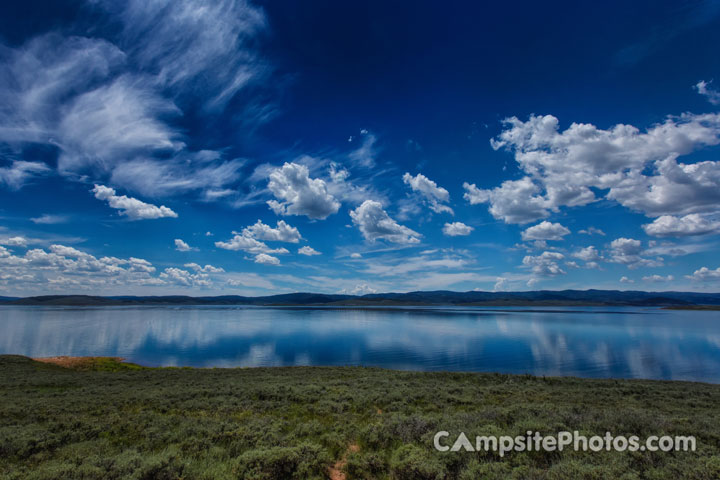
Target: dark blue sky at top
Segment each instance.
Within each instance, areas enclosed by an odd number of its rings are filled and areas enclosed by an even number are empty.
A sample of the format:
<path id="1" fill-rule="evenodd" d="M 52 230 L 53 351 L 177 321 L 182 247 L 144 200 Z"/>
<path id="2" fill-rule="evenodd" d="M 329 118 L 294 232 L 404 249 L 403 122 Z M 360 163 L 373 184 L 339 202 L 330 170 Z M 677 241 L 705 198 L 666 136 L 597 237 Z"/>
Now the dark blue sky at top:
<path id="1" fill-rule="evenodd" d="M 5 245 L 15 255 L 61 242 L 96 256 L 143 257 L 156 267 L 155 277 L 166 268 L 182 268 L 185 263 L 211 264 L 226 270 L 208 283 L 152 284 L 157 291 L 266 293 L 296 290 L 348 291 L 411 290 L 416 288 L 493 289 L 500 278 L 511 289 L 580 287 L 591 277 L 593 287 L 620 288 L 619 278 L 636 282 L 633 288 L 716 288 L 711 284 L 692 284 L 684 277 L 703 267 L 719 268 L 714 234 L 653 238 L 642 227 L 658 217 L 601 197 L 590 205 L 563 207 L 536 221 L 518 224 L 491 215 L 485 203 L 474 205 L 463 199 L 465 181 L 487 190 L 525 175 L 509 150 L 492 148 L 490 141 L 506 129 L 501 120 L 514 116 L 524 121 L 532 114 L 557 116 L 561 132 L 575 122 L 608 129 L 617 124 L 635 125 L 642 131 L 684 112 L 713 114 L 719 109 L 694 88 L 702 79 L 715 89 L 720 81 L 720 4 L 713 2 L 640 1 L 634 2 L 323 2 L 255 2 L 267 24 L 246 43 L 263 75 L 235 93 L 223 108 L 212 110 L 202 105 L 208 94 L 202 76 L 212 79 L 216 73 L 208 68 L 189 88 L 152 87 L 183 113 L 158 117 L 182 137 L 188 151 L 220 151 L 225 159 L 244 159 L 239 179 L 222 186 L 236 193 L 212 202 L 200 199 L 199 190 L 170 193 L 139 191 L 94 171 L 81 178 L 50 172 L 27 180 L 18 188 L 0 187 L 0 235 L 30 239 L 26 246 Z M 267 171 L 306 156 L 314 157 L 309 176 L 327 180 L 329 161 L 348 169 L 349 175 L 398 222 L 423 236 L 418 244 L 364 236 L 348 214 L 362 203 L 362 198 L 341 199 L 338 211 L 322 220 L 301 215 L 278 215 L 268 208 Z M 63 39 L 75 36 L 107 40 L 125 52 L 148 47 L 122 37 L 125 26 L 117 11 L 91 1 L 27 1 L 0 4 L 0 37 L 5 61 L 35 38 L 52 33 Z M 256 252 L 226 250 L 215 245 L 259 220 L 272 227 L 281 219 L 298 228 L 304 240 L 296 245 L 266 243 L 292 250 L 279 266 L 254 262 Z M 619 237 L 639 239 L 648 250 L 653 242 L 672 242 L 678 248 L 691 243 L 691 254 L 664 258 L 662 266 L 628 270 L 629 264 L 611 260 L 610 242 Z M 173 208 L 179 218 L 129 220 L 89 193 L 95 183 L 114 187 L 118 194 Z M 411 193 L 402 176 L 422 174 L 448 190 L 454 215 L 406 209 Z M 572 252 L 592 244 L 605 255 L 597 270 L 563 267 L 563 274 L 534 271 L 525 258 L 556 250 L 572 263 Z M 42 162 L 55 170 L 62 145 L 20 141 L 0 141 L 0 167 L 19 160 Z M 548 250 L 523 244 L 520 233 L 543 220 L 562 223 L 571 233 Z M 437 279 L 436 283 L 410 283 L 373 268 L 378 265 L 437 262 L 437 269 L 418 267 L 409 274 Z M 346 159 L 370 135 L 375 136 L 373 168 L 358 168 Z M 51 273 L 41 273 L 30 283 L 8 280 L 7 292 L 42 292 Z M 125 62 L 114 75 L 156 75 L 129 52 Z M 681 159 L 685 162 L 717 161 L 718 147 L 703 145 Z M 470 235 L 450 236 L 442 234 L 443 223 L 458 221 L 475 228 Z M 46 213 L 66 217 L 62 222 L 46 224 L 29 221 Z M 323 254 L 298 258 L 294 250 L 308 244 Z M 603 238 L 577 234 L 591 225 L 605 231 Z M 173 152 L 152 150 L 147 158 L 169 160 Z M 228 284 L 227 280 L 245 275 L 264 281 Z M 178 252 L 173 239 L 182 239 L 196 250 Z M 671 280 L 661 285 L 640 279 L 655 275 Z M 714 213 L 693 209 L 712 222 Z M 88 288 L 82 282 L 66 288 Z M 124 291 L 117 284 L 106 291 Z M 363 255 L 349 261 L 351 252 Z M 13 82 L 6 74 L 0 82 Z"/>

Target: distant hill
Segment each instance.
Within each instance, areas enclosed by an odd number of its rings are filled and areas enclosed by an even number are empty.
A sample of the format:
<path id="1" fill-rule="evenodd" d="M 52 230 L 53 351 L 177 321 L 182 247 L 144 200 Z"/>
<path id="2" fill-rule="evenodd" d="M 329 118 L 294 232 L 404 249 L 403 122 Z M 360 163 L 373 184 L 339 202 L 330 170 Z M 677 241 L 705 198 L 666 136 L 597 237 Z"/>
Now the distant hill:
<path id="1" fill-rule="evenodd" d="M 566 290 L 560 291 L 542 290 L 522 292 L 491 292 L 473 291 L 465 292 L 443 291 L 420 291 L 416 292 L 371 294 L 360 296 L 311 293 L 295 293 L 257 297 L 235 296 L 231 295 L 194 297 L 188 296 L 116 296 L 54 295 L 20 298 L 0 297 L 0 304 L 13 305 L 103 306 L 134 305 L 244 305 L 287 306 L 387 306 L 420 305 L 495 306 L 650 306 L 676 307 L 706 305 L 720 305 L 720 293 L 670 292 L 620 291 L 612 290 Z"/>

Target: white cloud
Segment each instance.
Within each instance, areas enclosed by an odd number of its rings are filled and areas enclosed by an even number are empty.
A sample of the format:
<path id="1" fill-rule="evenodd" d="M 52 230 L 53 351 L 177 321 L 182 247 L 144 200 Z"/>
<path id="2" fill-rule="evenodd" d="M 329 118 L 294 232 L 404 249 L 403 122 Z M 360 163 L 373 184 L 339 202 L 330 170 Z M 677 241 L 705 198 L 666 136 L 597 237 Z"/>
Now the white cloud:
<path id="1" fill-rule="evenodd" d="M 461 222 L 454 222 L 450 223 L 445 223 L 442 229 L 444 235 L 449 236 L 465 236 L 470 235 L 474 228 L 465 224 Z"/>
<path id="2" fill-rule="evenodd" d="M 260 219 L 254 225 L 244 228 L 242 232 L 243 235 L 261 240 L 286 242 L 291 243 L 298 243 L 301 238 L 302 238 L 297 228 L 291 226 L 282 220 L 276 221 L 276 229 L 264 224 Z"/>
<path id="3" fill-rule="evenodd" d="M 356 259 L 362 258 L 362 255 L 359 253 L 355 252 L 350 255 L 351 258 Z"/>
<path id="4" fill-rule="evenodd" d="M 316 250 L 309 246 L 304 246 L 299 249 L 298 250 L 298 254 L 309 256 L 321 255 L 321 252 L 316 251 Z"/>
<path id="5" fill-rule="evenodd" d="M 170 88 L 185 97 L 198 97 L 206 109 L 221 109 L 236 93 L 249 84 L 262 78 L 267 66 L 258 58 L 253 46 L 255 37 L 266 29 L 266 19 L 262 10 L 245 1 L 237 0 L 209 3 L 192 0 L 160 0 L 149 2 L 142 0 L 133 0 L 119 3 L 109 0 L 99 2 L 109 11 L 122 20 L 124 27 L 122 34 L 129 51 L 143 69 L 157 73 L 156 81 L 164 88 Z"/>
<path id="6" fill-rule="evenodd" d="M 569 128 L 560 132 L 558 119 L 550 115 L 532 116 L 525 122 L 513 117 L 505 120 L 506 129 L 490 143 L 494 149 L 506 149 L 512 152 L 520 168 L 527 175 L 519 180 L 509 180 L 494 189 L 486 190 L 467 184 L 465 198 L 472 203 L 490 203 L 490 214 L 509 223 L 523 223 L 544 218 L 561 207 L 582 206 L 597 200 L 591 188 L 607 191 L 606 197 L 649 216 L 713 212 L 720 201 L 720 162 L 678 163 L 676 159 L 699 148 L 720 144 L 720 114 L 688 114 L 667 119 L 643 132 L 633 126 L 619 124 L 607 130 L 600 129 L 593 125 L 573 123 Z"/>
<path id="7" fill-rule="evenodd" d="M 551 276 L 562 275 L 566 273 L 559 265 L 559 262 L 565 258 L 564 255 L 558 252 L 546 251 L 537 256 L 524 256 L 522 264 L 529 267 L 531 267 L 532 273 L 541 276 Z"/>
<path id="8" fill-rule="evenodd" d="M 720 105 L 720 92 L 710 87 L 712 81 L 708 82 L 700 80 L 695 86 L 695 88 L 700 95 L 705 96 L 710 103 L 714 105 Z"/>
<path id="9" fill-rule="evenodd" d="M 188 271 L 174 267 L 170 267 L 165 269 L 159 276 L 162 279 L 171 283 L 191 287 L 206 287 L 211 286 L 212 282 L 207 274 L 199 272 L 193 274 Z"/>
<path id="10" fill-rule="evenodd" d="M 260 253 L 255 256 L 254 262 L 256 263 L 268 265 L 280 265 L 280 260 L 276 257 L 264 253 Z"/>
<path id="11" fill-rule="evenodd" d="M 20 153 L 28 144 L 44 144 L 59 149 L 58 170 L 66 176 L 113 184 L 146 195 L 164 195 L 200 189 L 206 193 L 227 190 L 224 186 L 237 180 L 243 162 L 237 159 L 225 160 L 219 151 L 188 151 L 183 133 L 172 121 L 186 109 L 206 120 L 249 85 L 268 90 L 272 82 L 263 81 L 272 67 L 258 54 L 258 39 L 267 26 L 263 10 L 243 0 L 228 0 L 212 4 L 190 0 L 126 1 L 100 0 L 92 3 L 105 7 L 106 15 L 97 19 L 101 22 L 118 26 L 107 39 L 63 36 L 56 34 L 43 35 L 14 48 L 4 48 L 0 54 L 0 104 L 0 140 Z M 11 165 L 0 166 L 0 182 L 15 190 L 36 176 L 51 171 L 41 162 L 14 161 Z M 264 100 L 243 99 L 235 116 L 254 126 L 272 116 L 273 106 L 265 100 L 269 96 L 257 95 Z M 216 156 L 208 161 L 208 153 Z"/>
<path id="12" fill-rule="evenodd" d="M 11 163 L 9 167 L 0 167 L 0 184 L 5 184 L 12 190 L 18 190 L 29 181 L 33 177 L 45 174 L 51 171 L 45 164 L 38 162 L 32 162 L 16 160 Z"/>
<path id="13" fill-rule="evenodd" d="M 665 277 L 655 274 L 653 275 L 647 276 L 643 276 L 642 279 L 644 282 L 655 283 L 660 283 L 669 282 L 673 280 L 675 280 L 674 279 L 673 275 L 669 275 Z"/>
<path id="14" fill-rule="evenodd" d="M 659 257 L 652 259 L 645 258 L 641 256 L 643 254 L 642 241 L 622 237 L 612 241 L 610 244 L 610 262 L 624 264 L 633 269 L 641 267 L 658 267 L 663 266 L 663 259 Z"/>
<path id="15" fill-rule="evenodd" d="M 449 193 L 446 189 L 439 187 L 436 183 L 420 173 L 414 177 L 406 172 L 402 178 L 404 183 L 410 186 L 413 192 L 419 194 L 423 201 L 427 203 L 432 211 L 439 213 L 443 212 L 453 214 L 453 210 L 445 203 L 449 202 Z"/>
<path id="16" fill-rule="evenodd" d="M 710 269 L 707 267 L 702 267 L 697 270 L 691 275 L 686 275 L 685 277 L 691 280 L 705 282 L 712 281 L 716 281 L 720 280 L 720 267 L 714 270 Z"/>
<path id="17" fill-rule="evenodd" d="M 579 230 L 578 232 L 579 234 L 594 235 L 604 236 L 606 235 L 604 231 L 598 228 L 591 226 L 586 229 Z"/>
<path id="18" fill-rule="evenodd" d="M 194 248 L 189 246 L 186 242 L 181 239 L 175 239 L 174 242 L 177 251 L 186 252 L 194 250 L 198 250 Z"/>
<path id="19" fill-rule="evenodd" d="M 622 276 L 620 280 L 621 283 L 634 283 L 634 280 L 630 279 L 626 276 Z"/>
<path id="20" fill-rule="evenodd" d="M 28 243 L 27 239 L 21 236 L 15 236 L 13 237 L 8 237 L 0 238 L 0 244 L 12 247 L 19 247 L 26 248 Z"/>
<path id="21" fill-rule="evenodd" d="M 39 217 L 32 218 L 30 219 L 33 223 L 38 224 L 55 224 L 64 223 L 68 221 L 69 217 L 65 215 L 44 214 Z"/>
<path id="22" fill-rule="evenodd" d="M 239 179 L 240 173 L 240 168 L 244 165 L 244 161 L 239 159 L 225 160 L 218 152 L 210 151 L 187 152 L 183 151 L 178 153 L 171 158 L 162 160 L 143 158 L 125 161 L 114 166 L 110 178 L 114 184 L 148 195 L 169 195 L 201 189 L 205 189 L 201 197 L 204 201 L 214 201 L 227 198 L 237 192 L 222 187 Z"/>
<path id="23" fill-rule="evenodd" d="M 350 213 L 353 223 L 357 226 L 365 239 L 373 243 L 378 239 L 384 239 L 394 243 L 419 243 L 420 234 L 404 226 L 399 224 L 386 213 L 379 202 L 371 200 L 367 200 Z"/>
<path id="24" fill-rule="evenodd" d="M 677 217 L 668 215 L 664 215 L 657 218 L 651 223 L 643 225 L 643 228 L 648 235 L 662 237 L 666 237 L 670 236 L 675 237 L 702 235 L 720 231 L 720 221 L 710 219 L 699 214 L 691 214 L 681 217 Z"/>
<path id="25" fill-rule="evenodd" d="M 34 38 L 18 48 L 3 48 L 0 60 L 0 76 L 5 79 L 0 85 L 0 104 L 4 105 L 0 113 L 0 140 L 13 144 L 28 142 L 49 143 L 49 137 L 53 135 L 64 99 L 71 97 L 74 92 L 85 91 L 97 81 L 106 78 L 111 71 L 125 61 L 125 56 L 121 50 L 105 40 L 76 37 L 64 38 L 54 34 Z"/>
<path id="26" fill-rule="evenodd" d="M 493 292 L 498 292 L 507 291 L 509 288 L 508 283 L 508 279 L 503 277 L 498 277 L 493 287 Z"/>
<path id="27" fill-rule="evenodd" d="M 393 258 L 381 258 L 365 263 L 364 273 L 376 276 L 394 276 L 405 275 L 416 272 L 427 272 L 438 271 L 439 269 L 458 270 L 469 265 L 469 260 L 460 257 L 447 255 L 433 258 L 431 255 L 436 252 L 424 252 L 420 256 Z"/>
<path id="28" fill-rule="evenodd" d="M 203 267 L 196 263 L 187 263 L 182 266 L 187 268 L 191 268 L 197 272 L 204 273 L 222 273 L 226 271 L 220 267 L 215 267 L 211 265 L 207 264 Z"/>
<path id="29" fill-rule="evenodd" d="M 24 255 L 14 255 L 0 246 L 0 285 L 24 291 L 33 291 L 37 294 L 53 290 L 65 292 L 67 287 L 95 291 L 111 287 L 122 289 L 135 285 L 144 286 L 165 284 L 164 279 L 152 275 L 157 271 L 154 266 L 146 260 L 133 257 L 126 259 L 111 257 L 98 258 L 88 253 L 67 245 L 52 244 L 47 251 L 39 248 L 27 250 Z"/>
<path id="30" fill-rule="evenodd" d="M 148 79 L 140 79 L 124 76 L 111 83 L 81 94 L 67 107 L 56 131 L 62 141 L 62 151 L 58 160 L 58 167 L 61 172 L 83 172 L 89 169 L 100 168 L 106 171 L 144 154 L 163 151 L 176 152 L 184 147 L 177 133 L 159 118 L 170 115 L 179 115 L 180 111 L 171 100 L 166 99 L 155 92 Z"/>
<path id="31" fill-rule="evenodd" d="M 269 175 L 268 188 L 279 201 L 271 200 L 267 202 L 271 209 L 278 215 L 304 215 L 314 219 L 324 219 L 338 211 L 340 204 L 332 195 L 328 193 L 326 183 L 321 179 L 310 179 L 307 166 L 295 163 L 285 163 L 283 167 L 273 170 Z"/>
<path id="32" fill-rule="evenodd" d="M 597 251 L 596 247 L 592 246 L 588 246 L 577 251 L 572 254 L 573 257 L 582 260 L 586 262 L 596 262 L 601 260 L 602 258 Z"/>
<path id="33" fill-rule="evenodd" d="M 263 253 L 264 254 L 286 254 L 290 252 L 287 249 L 283 248 L 272 249 L 266 244 L 246 235 L 236 234 L 227 242 L 218 241 L 214 243 L 216 246 L 223 249 L 237 251 L 242 251 L 255 255 Z"/>
<path id="34" fill-rule="evenodd" d="M 546 221 L 544 221 L 536 225 L 528 228 L 521 234 L 523 241 L 539 240 L 542 241 L 558 241 L 563 239 L 563 236 L 570 234 L 570 230 L 559 223 L 553 223 Z"/>
<path id="35" fill-rule="evenodd" d="M 519 180 L 508 180 L 503 182 L 501 186 L 488 190 L 479 189 L 476 185 L 465 182 L 463 186 L 466 192 L 463 197 L 471 204 L 490 203 L 489 211 L 494 218 L 501 219 L 508 223 L 514 223 L 525 224 L 549 216 L 550 202 L 540 194 L 541 189 L 527 176 Z"/>
<path id="36" fill-rule="evenodd" d="M 347 288 L 340 291 L 341 294 L 362 296 L 364 295 L 377 293 L 377 289 L 373 288 L 365 283 L 361 283 L 350 289 Z"/>
<path id="37" fill-rule="evenodd" d="M 376 136 L 366 130 L 362 130 L 361 133 L 363 140 L 362 145 L 357 149 L 351 152 L 348 156 L 351 161 L 354 165 L 366 168 L 371 168 L 375 166 L 375 157 L 377 153 L 375 147 L 377 140 Z"/>
<path id="38" fill-rule="evenodd" d="M 96 184 L 92 191 L 97 199 L 107 201 L 110 207 L 116 209 L 120 210 L 119 214 L 127 217 L 132 220 L 153 219 L 168 217 L 177 218 L 178 216 L 174 211 L 167 207 L 163 206 L 157 206 L 143 202 L 135 198 L 124 196 L 117 196 L 115 190 L 109 187 Z"/>

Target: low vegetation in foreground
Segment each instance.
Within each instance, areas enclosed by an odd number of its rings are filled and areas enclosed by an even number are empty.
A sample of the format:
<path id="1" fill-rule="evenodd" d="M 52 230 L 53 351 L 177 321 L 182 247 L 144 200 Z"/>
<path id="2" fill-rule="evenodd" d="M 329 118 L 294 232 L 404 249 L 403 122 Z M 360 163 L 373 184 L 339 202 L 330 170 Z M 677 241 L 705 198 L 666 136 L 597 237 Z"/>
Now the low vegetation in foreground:
<path id="1" fill-rule="evenodd" d="M 462 373 L 421 373 L 362 368 L 291 367 L 287 368 L 217 369 L 144 368 L 110 359 L 44 363 L 17 356 L 0 356 L 0 477 L 11 479 L 373 479 L 678 479 L 720 479 L 720 386 L 695 383 L 561 378 Z M 589 436 L 611 432 L 616 435 L 694 435 L 697 439 L 697 452 L 514 452 L 503 458 L 491 453 L 436 452 L 432 446 L 433 435 L 440 430 L 478 435 L 523 435 L 528 429 L 546 434 L 577 430 Z"/>

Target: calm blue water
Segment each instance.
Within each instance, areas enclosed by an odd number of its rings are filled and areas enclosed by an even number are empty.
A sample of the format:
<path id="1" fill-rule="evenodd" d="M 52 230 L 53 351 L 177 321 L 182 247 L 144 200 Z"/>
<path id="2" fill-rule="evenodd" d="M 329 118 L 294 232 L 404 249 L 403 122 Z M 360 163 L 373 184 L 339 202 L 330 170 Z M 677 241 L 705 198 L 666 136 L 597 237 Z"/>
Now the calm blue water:
<path id="1" fill-rule="evenodd" d="M 0 352 L 37 357 L 63 355 L 119 356 L 144 365 L 216 366 L 359 365 L 415 370 L 487 371 L 590 377 L 613 377 L 692 380 L 720 383 L 720 312 L 676 311 L 641 308 L 399 308 L 395 309 L 309 308 L 230 307 L 0 307 Z"/>

